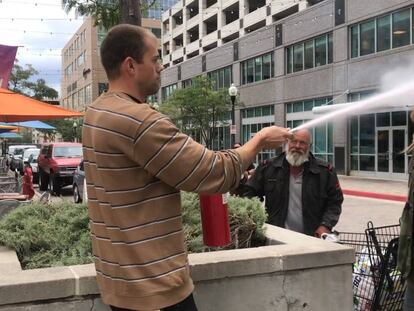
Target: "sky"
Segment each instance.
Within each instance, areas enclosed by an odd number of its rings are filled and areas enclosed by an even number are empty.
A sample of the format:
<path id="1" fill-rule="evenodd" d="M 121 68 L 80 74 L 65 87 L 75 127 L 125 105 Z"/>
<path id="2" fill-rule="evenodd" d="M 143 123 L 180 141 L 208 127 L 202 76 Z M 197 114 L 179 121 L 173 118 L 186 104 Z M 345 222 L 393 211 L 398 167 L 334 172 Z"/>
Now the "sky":
<path id="1" fill-rule="evenodd" d="M 0 44 L 15 46 L 19 46 L 16 58 L 18 59 L 20 65 L 30 64 L 40 73 L 33 80 L 41 78 L 45 80 L 47 85 L 55 89 L 60 93 L 61 51 L 64 46 L 83 23 L 83 17 L 76 17 L 73 11 L 68 14 L 62 9 L 61 0 L 0 0 Z"/>

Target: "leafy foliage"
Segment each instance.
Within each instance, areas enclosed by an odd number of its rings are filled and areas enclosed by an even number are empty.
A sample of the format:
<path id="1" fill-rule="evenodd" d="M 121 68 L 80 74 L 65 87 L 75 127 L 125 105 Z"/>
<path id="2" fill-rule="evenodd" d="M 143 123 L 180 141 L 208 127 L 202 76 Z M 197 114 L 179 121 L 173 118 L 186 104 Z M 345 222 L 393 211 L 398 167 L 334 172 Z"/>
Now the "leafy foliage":
<path id="1" fill-rule="evenodd" d="M 212 149 L 212 142 L 215 136 L 215 130 L 220 125 L 227 125 L 226 115 L 231 109 L 231 102 L 226 90 L 222 88 L 218 91 L 213 90 L 213 81 L 205 77 L 198 77 L 193 80 L 192 86 L 176 90 L 160 108 L 163 113 L 167 114 L 184 133 L 191 135 L 193 131 L 199 132 L 203 142 L 205 142 L 208 148 Z"/>
<path id="2" fill-rule="evenodd" d="M 66 201 L 46 205 L 38 203 L 34 203 L 22 206 L 12 211 L 0 220 L 0 244 L 16 250 L 19 259 L 23 267 L 28 269 L 55 266 L 85 264 L 93 261 L 87 206 L 83 204 L 76 204 Z M 251 239 L 264 239 L 263 225 L 266 219 L 266 214 L 260 201 L 236 197 L 229 197 L 228 203 L 229 207 L 229 216 L 232 239 L 233 243 L 224 249 L 250 247 Z M 202 232 L 198 195 L 193 193 L 183 193 L 182 198 L 184 230 L 186 237 L 189 252 L 201 252 L 211 250 L 203 245 Z"/>
<path id="3" fill-rule="evenodd" d="M 45 79 L 37 79 L 36 82 L 31 81 L 31 77 L 38 74 L 38 71 L 31 66 L 33 65 L 27 64 L 24 67 L 20 65 L 16 58 L 9 80 L 9 89 L 14 92 L 26 95 L 34 98 L 39 100 L 46 99 L 53 99 L 58 98 L 58 92 L 54 89 L 46 85 Z"/>
<path id="4" fill-rule="evenodd" d="M 75 204 L 65 201 L 61 203 L 48 205 L 35 203 L 19 207 L 11 212 L 0 221 L 0 243 L 16 250 L 19 259 L 23 267 L 28 268 L 36 268 L 52 266 L 71 265 L 87 263 L 92 262 L 90 233 L 89 230 L 89 220 L 86 205 Z"/>
<path id="5" fill-rule="evenodd" d="M 265 239 L 264 234 L 264 224 L 267 218 L 267 215 L 261 203 L 258 199 L 252 199 L 230 196 L 228 197 L 228 207 L 230 228 L 230 232 L 232 239 L 232 243 L 223 249 L 245 248 L 250 247 L 252 242 L 255 244 Z M 199 199 L 198 194 L 192 193 L 182 192 L 183 217 L 184 229 L 186 235 L 188 250 L 190 252 L 203 252 L 210 249 L 203 245 L 201 218 L 201 214 L 199 206 Z"/>
<path id="6" fill-rule="evenodd" d="M 62 4 L 66 12 L 68 12 L 74 9 L 78 15 L 85 16 L 92 16 L 96 25 L 102 26 L 103 28 L 108 29 L 113 26 L 119 24 L 123 21 L 128 20 L 128 17 L 123 18 L 120 12 L 128 12 L 130 8 L 123 8 L 122 5 L 129 5 L 129 1 L 107 0 L 96 0 L 92 1 L 74 0 L 62 0 Z M 157 7 L 157 0 L 145 0 L 141 1 L 135 1 L 135 5 L 138 6 L 142 16 L 147 16 L 148 9 L 152 7 Z M 135 24 L 141 25 L 140 16 Z"/>
<path id="7" fill-rule="evenodd" d="M 82 134 L 82 130 L 83 118 L 75 118 L 71 119 L 55 119 L 45 120 L 45 122 L 55 127 L 57 132 L 61 134 L 64 141 L 74 141 L 74 137 L 76 136 L 76 141 L 81 143 Z M 54 133 L 49 130 L 45 130 L 39 129 L 42 133 L 47 135 L 49 141 L 54 141 Z M 73 127 L 75 120 L 77 124 L 76 128 Z"/>

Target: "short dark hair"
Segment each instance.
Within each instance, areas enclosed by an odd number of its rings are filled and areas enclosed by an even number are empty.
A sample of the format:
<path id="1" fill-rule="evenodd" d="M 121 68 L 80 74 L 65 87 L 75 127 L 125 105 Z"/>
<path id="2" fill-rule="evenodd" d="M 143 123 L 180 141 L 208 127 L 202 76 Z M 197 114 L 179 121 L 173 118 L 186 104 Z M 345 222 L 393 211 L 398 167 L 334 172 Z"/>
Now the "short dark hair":
<path id="1" fill-rule="evenodd" d="M 145 39 L 150 32 L 141 27 L 127 24 L 119 24 L 110 29 L 107 34 L 101 45 L 100 51 L 102 64 L 109 80 L 112 80 L 119 77 L 120 73 L 120 64 L 128 57 L 132 58 L 140 64 L 147 49 L 145 42 Z"/>

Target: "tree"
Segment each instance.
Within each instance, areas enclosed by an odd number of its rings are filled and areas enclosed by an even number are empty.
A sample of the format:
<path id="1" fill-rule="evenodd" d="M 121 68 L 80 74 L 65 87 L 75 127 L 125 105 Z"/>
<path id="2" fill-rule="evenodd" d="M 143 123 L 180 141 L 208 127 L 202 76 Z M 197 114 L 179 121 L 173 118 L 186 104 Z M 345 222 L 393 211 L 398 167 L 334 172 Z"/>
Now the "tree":
<path id="1" fill-rule="evenodd" d="M 26 64 L 24 68 L 20 65 L 18 59 L 16 59 L 11 73 L 9 79 L 9 89 L 17 93 L 24 94 L 28 94 L 30 89 L 33 87 L 34 83 L 29 80 L 34 75 L 39 73 L 33 68 L 31 64 Z"/>
<path id="2" fill-rule="evenodd" d="M 9 89 L 14 92 L 28 96 L 37 99 L 37 100 L 52 99 L 58 98 L 58 92 L 54 89 L 46 85 L 45 79 L 38 79 L 34 82 L 31 80 L 32 76 L 38 74 L 38 71 L 30 64 L 26 64 L 24 67 L 20 65 L 18 60 L 16 58 L 9 80 Z M 50 120 L 51 125 L 55 126 L 57 131 L 61 133 L 63 137 L 73 139 L 73 132 L 72 127 L 73 121 L 63 120 Z M 23 141 L 31 141 L 31 134 L 27 131 L 23 131 Z M 39 130 L 45 134 L 53 136 L 53 132 L 49 130 Z"/>
<path id="3" fill-rule="evenodd" d="M 65 141 L 75 141 L 74 133 L 76 136 L 76 141 L 80 142 L 81 140 L 81 128 L 83 123 L 83 119 L 81 118 L 77 118 L 75 119 L 54 119 L 46 120 L 45 122 L 55 127 L 58 132 L 62 135 L 62 139 Z M 42 133 L 49 135 L 48 140 L 54 140 L 54 135 L 48 130 L 41 130 Z M 76 132 L 75 134 L 74 132 L 73 123 L 75 122 L 77 123 Z"/>
<path id="4" fill-rule="evenodd" d="M 94 18 L 95 24 L 108 29 L 113 26 L 122 23 L 126 23 L 136 25 L 141 25 L 141 15 L 145 15 L 149 8 L 153 7 L 157 4 L 157 0 L 143 0 L 143 3 L 139 0 L 92 0 L 88 1 L 80 0 L 62 0 L 62 4 L 66 12 L 68 12 L 75 8 L 76 13 L 82 16 L 90 15 Z"/>
<path id="5" fill-rule="evenodd" d="M 39 100 L 48 99 L 53 99 L 58 98 L 58 92 L 54 89 L 46 85 L 45 79 L 37 79 L 36 82 L 31 81 L 32 76 L 38 74 L 37 70 L 33 68 L 31 64 L 26 64 L 24 69 L 20 64 L 16 58 L 16 60 L 10 76 L 9 81 L 9 89 L 17 93 L 26 95 L 34 98 Z"/>
<path id="6" fill-rule="evenodd" d="M 212 90 L 213 82 L 209 79 L 205 77 L 198 77 L 193 80 L 192 86 L 176 90 L 166 102 L 162 104 L 160 110 L 171 117 L 172 119 L 183 132 L 190 135 L 195 131 L 199 132 L 202 140 L 208 148 L 212 149 L 212 143 L 216 135 L 216 130 L 219 125 L 228 125 L 227 115 L 231 109 L 231 102 L 226 89 L 221 89 L 217 91 Z"/>

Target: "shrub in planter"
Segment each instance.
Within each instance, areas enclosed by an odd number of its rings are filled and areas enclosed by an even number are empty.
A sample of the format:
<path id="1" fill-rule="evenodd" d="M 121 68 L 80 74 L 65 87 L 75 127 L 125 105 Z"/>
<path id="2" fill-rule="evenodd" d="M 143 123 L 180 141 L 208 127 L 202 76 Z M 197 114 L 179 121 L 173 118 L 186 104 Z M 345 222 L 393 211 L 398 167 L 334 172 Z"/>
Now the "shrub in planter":
<path id="1" fill-rule="evenodd" d="M 58 203 L 48 204 L 34 203 L 22 206 L 12 211 L 0 220 L 0 243 L 15 250 L 23 268 L 28 269 L 55 266 L 84 264 L 93 262 L 88 213 L 86 205 L 64 201 Z M 229 197 L 228 203 L 232 242 L 226 249 L 250 247 L 251 243 L 264 238 L 263 225 L 266 219 L 266 214 L 260 201 L 234 197 Z M 184 230 L 188 246 L 189 252 L 201 252 L 210 250 L 203 245 L 199 202 L 197 194 L 182 192 Z"/>
<path id="2" fill-rule="evenodd" d="M 251 199 L 229 196 L 228 199 L 229 215 L 230 231 L 232 243 L 223 249 L 246 248 L 259 244 L 263 244 L 264 238 L 264 224 L 267 218 L 267 215 L 261 203 L 258 199 Z M 201 218 L 198 194 L 183 192 L 182 195 L 184 229 L 186 234 L 188 248 L 189 252 L 201 252 L 211 250 L 203 245 Z"/>
<path id="3" fill-rule="evenodd" d="M 47 204 L 34 203 L 25 205 L 15 209 L 5 216 L 0 222 L 0 244 L 7 246 L 15 250 L 23 268 L 27 269 L 56 266 L 82 264 L 92 262 L 92 255 L 91 242 L 89 228 L 89 220 L 86 205 L 64 201 L 59 203 Z"/>

